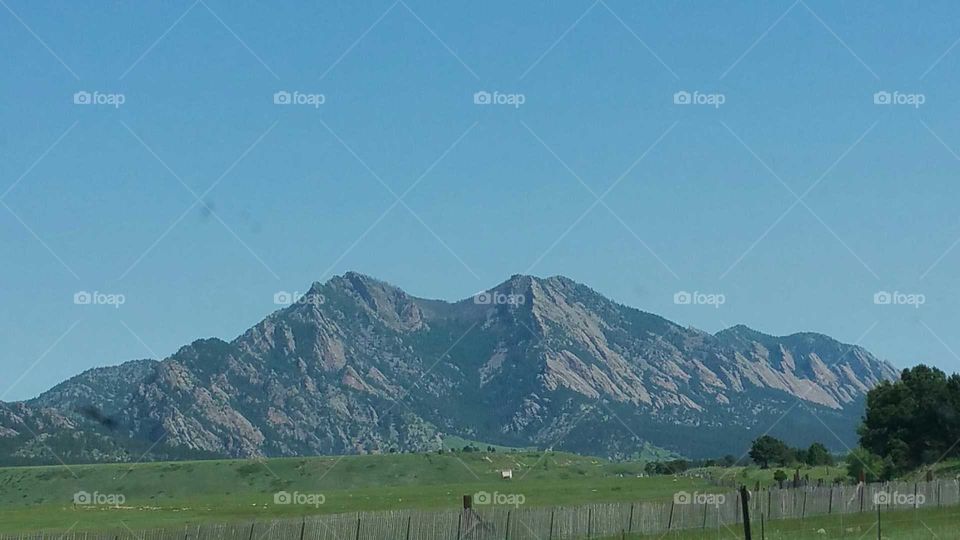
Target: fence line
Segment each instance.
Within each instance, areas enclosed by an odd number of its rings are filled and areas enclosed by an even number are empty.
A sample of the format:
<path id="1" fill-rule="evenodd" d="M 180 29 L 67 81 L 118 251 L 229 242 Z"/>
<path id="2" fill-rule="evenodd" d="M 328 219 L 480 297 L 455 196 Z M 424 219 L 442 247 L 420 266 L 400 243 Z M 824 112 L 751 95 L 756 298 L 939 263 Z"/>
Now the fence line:
<path id="1" fill-rule="evenodd" d="M 16 535 L 0 535 L 0 540 L 128 540 L 218 540 L 222 539 L 271 540 L 564 540 L 608 537 L 625 533 L 659 534 L 680 529 L 714 529 L 739 525 L 742 521 L 740 494 L 732 491 L 725 493 L 678 493 L 672 501 L 652 501 L 596 504 L 567 507 L 511 507 L 482 505 L 472 510 L 403 510 L 321 515 L 302 518 L 227 524 L 189 525 L 185 527 L 136 531 L 27 533 Z M 752 492 L 749 499 L 752 521 L 763 515 L 767 520 L 796 519 L 833 514 L 852 514 L 882 510 L 902 510 L 960 505 L 960 483 L 956 479 L 916 483 L 898 482 L 861 485 L 808 486 L 796 488 L 773 488 Z"/>

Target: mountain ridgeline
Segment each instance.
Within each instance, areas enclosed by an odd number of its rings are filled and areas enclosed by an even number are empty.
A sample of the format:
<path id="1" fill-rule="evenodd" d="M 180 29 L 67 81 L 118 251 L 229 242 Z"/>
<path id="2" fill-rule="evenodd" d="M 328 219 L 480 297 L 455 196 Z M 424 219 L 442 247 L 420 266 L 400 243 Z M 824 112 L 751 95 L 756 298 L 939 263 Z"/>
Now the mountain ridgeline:
<path id="1" fill-rule="evenodd" d="M 585 286 L 563 277 L 514 276 L 485 294 L 453 303 L 412 297 L 396 287 L 360 274 L 348 273 L 314 285 L 301 299 L 274 313 L 229 343 L 216 338 L 197 340 L 164 360 L 136 360 L 117 366 L 89 370 L 28 401 L 0 405 L 0 460 L 19 463 L 53 461 L 102 461 L 220 456 L 248 457 L 436 450 L 438 437 L 448 435 L 509 446 L 552 448 L 615 457 L 632 457 L 647 443 L 692 458 L 744 453 L 752 439 L 767 431 L 797 445 L 819 440 L 836 449 L 855 444 L 865 393 L 882 380 L 897 378 L 896 370 L 864 349 L 809 332 L 774 338 L 740 325 L 714 334 L 680 326 L 659 316 L 617 304 Z"/>

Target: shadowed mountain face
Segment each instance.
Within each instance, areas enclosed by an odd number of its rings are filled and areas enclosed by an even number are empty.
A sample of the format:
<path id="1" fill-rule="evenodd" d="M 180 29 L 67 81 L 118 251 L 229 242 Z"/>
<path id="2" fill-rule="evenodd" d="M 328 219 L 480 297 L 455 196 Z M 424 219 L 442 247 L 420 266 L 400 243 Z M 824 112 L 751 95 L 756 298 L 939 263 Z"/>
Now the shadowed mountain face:
<path id="1" fill-rule="evenodd" d="M 815 333 L 773 338 L 740 325 L 713 335 L 610 301 L 587 287 L 562 277 L 515 276 L 485 294 L 455 303 L 414 298 L 396 287 L 354 272 L 315 284 L 303 298 L 270 316 L 231 342 L 214 339 L 197 340 L 163 361 L 144 360 L 84 372 L 26 403 L 0 405 L 0 451 L 6 438 L 41 448 L 44 437 L 67 430 L 110 447 L 77 459 L 129 459 L 116 447 L 154 445 L 147 459 L 187 452 L 233 456 L 285 456 L 432 449 L 438 434 L 454 434 L 475 440 L 514 446 L 551 447 L 626 458 L 648 443 L 692 457 L 742 454 L 751 440 L 768 430 L 797 444 L 820 440 L 836 449 L 853 443 L 865 392 L 882 380 L 897 377 L 894 369 L 865 350 Z"/>

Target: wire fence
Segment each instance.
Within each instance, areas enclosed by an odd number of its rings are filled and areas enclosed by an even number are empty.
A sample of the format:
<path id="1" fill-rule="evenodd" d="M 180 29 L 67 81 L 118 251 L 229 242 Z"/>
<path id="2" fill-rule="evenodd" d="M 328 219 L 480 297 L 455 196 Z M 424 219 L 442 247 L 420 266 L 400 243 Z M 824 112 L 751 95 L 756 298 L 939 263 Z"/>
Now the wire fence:
<path id="1" fill-rule="evenodd" d="M 174 528 L 133 531 L 129 529 L 104 532 L 42 532 L 0 536 L 0 540 L 208 540 L 231 539 L 264 540 L 550 540 L 595 539 L 625 534 L 659 534 L 692 529 L 714 529 L 741 524 L 743 503 L 739 491 L 720 493 L 680 491 L 669 501 L 596 504 L 567 507 L 535 507 L 480 505 L 473 509 L 457 510 L 409 510 L 320 515 L 294 519 L 226 524 L 205 524 Z M 747 503 L 753 523 L 762 515 L 767 520 L 803 519 L 807 517 L 885 511 L 938 508 L 960 505 L 960 483 L 956 479 L 916 483 L 896 482 L 861 485 L 814 486 L 765 489 L 748 493 Z"/>

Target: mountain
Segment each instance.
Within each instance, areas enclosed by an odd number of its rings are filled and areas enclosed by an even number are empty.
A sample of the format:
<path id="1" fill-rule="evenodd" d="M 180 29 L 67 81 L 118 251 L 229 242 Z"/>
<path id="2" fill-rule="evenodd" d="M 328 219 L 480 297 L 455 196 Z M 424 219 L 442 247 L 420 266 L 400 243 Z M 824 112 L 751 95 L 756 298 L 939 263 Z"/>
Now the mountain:
<path id="1" fill-rule="evenodd" d="M 692 458 L 744 453 L 750 440 L 767 431 L 799 445 L 818 440 L 837 450 L 853 444 L 866 392 L 880 381 L 897 377 L 897 371 L 862 348 L 809 332 L 776 338 L 739 325 L 712 335 L 615 302 L 565 277 L 542 278 L 518 275 L 483 293 L 454 303 L 414 297 L 387 283 L 352 272 L 312 286 L 302 298 L 272 314 L 229 343 L 215 338 L 197 340 L 163 361 L 141 360 L 85 372 L 24 403 L 0 404 L 0 453 L 14 440 L 36 450 L 17 457 L 42 459 L 44 440 L 64 441 L 64 430 L 84 438 L 96 451 L 72 457 L 89 460 L 129 460 L 130 449 L 146 447 L 145 460 L 186 454 L 254 457 L 426 450 L 435 448 L 438 435 L 451 435 L 510 446 L 533 446 L 628 458 L 648 443 Z"/>

